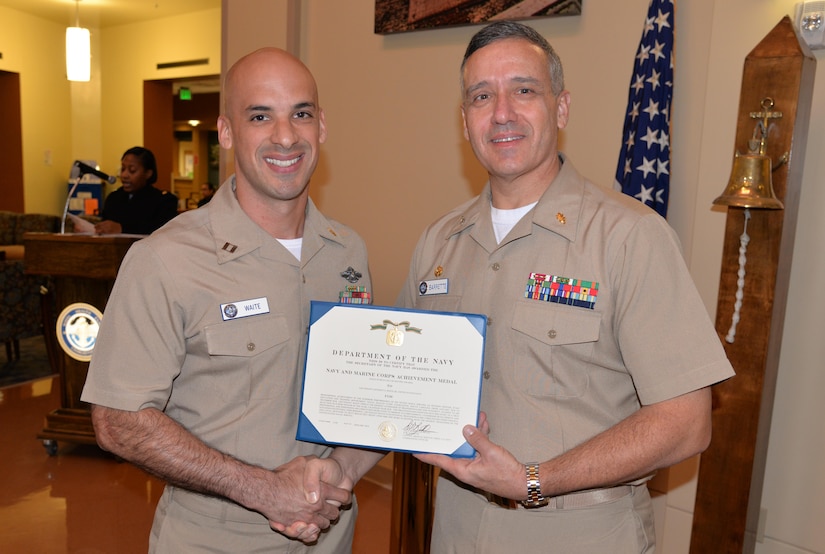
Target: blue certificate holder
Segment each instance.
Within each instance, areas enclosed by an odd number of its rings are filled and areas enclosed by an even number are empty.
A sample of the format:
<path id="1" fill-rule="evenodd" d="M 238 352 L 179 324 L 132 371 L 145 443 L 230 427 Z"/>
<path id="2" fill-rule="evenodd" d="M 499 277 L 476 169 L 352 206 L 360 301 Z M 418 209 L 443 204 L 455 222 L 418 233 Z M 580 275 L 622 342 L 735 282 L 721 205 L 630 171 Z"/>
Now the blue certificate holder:
<path id="1" fill-rule="evenodd" d="M 351 305 L 312 301 L 299 419 L 296 439 L 310 442 L 414 453 L 437 453 L 459 458 L 472 458 L 476 451 L 463 439 L 462 430 L 465 425 L 478 423 L 487 317 L 479 314 L 425 311 L 367 305 Z"/>

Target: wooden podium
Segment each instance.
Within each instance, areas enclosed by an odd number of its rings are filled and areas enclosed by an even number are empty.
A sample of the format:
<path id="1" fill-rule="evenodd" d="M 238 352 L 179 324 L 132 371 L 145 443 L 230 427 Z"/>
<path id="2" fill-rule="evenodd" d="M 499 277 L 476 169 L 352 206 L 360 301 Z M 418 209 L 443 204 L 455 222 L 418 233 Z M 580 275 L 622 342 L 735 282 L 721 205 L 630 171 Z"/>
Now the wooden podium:
<path id="1" fill-rule="evenodd" d="M 81 302 L 89 304 L 103 312 L 114 283 L 120 264 L 130 246 L 142 237 L 134 235 L 85 235 L 38 233 L 26 233 L 24 237 L 26 274 L 50 275 L 54 282 L 54 303 L 58 313 L 70 304 Z M 57 341 L 56 317 L 52 309 L 52 301 L 44 302 L 44 328 L 48 355 L 51 366 L 60 377 L 61 395 L 61 407 L 46 415 L 46 425 L 38 435 L 50 455 L 57 454 L 57 440 L 77 443 L 96 444 L 95 437 L 91 421 L 89 405 L 79 400 L 88 370 L 88 362 L 80 361 L 66 354 Z"/>

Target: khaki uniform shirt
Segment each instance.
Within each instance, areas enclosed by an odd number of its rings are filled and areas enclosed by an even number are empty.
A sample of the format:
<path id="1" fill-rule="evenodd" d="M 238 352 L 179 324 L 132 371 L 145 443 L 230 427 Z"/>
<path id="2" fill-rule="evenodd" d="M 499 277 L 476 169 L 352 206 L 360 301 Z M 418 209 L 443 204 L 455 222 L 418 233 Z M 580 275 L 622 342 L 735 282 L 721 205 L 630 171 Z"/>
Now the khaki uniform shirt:
<path id="1" fill-rule="evenodd" d="M 351 228 L 325 218 L 309 200 L 299 261 L 244 213 L 234 195 L 234 179 L 230 179 L 204 208 L 184 213 L 150 237 L 135 243 L 126 255 L 106 309 L 82 397 L 87 402 L 133 412 L 149 406 L 163 411 L 210 446 L 249 463 L 272 469 L 300 455 L 328 455 L 330 448 L 295 440 L 308 325 L 310 300 L 336 301 L 349 284 L 347 277 L 360 272 L 358 284 L 372 290 L 364 242 Z M 174 494 L 197 506 L 201 513 L 224 520 L 269 525 L 263 516 L 222 500 L 197 495 L 177 489 Z M 227 304 L 234 304 L 239 313 L 231 318 Z M 287 540 L 273 532 L 274 545 Z M 337 525 L 347 526 L 346 513 Z M 257 305 L 247 312 L 244 306 Z"/>
<path id="2" fill-rule="evenodd" d="M 539 462 L 554 458 L 625 419 L 645 404 L 656 403 L 716 383 L 734 374 L 683 260 L 676 235 L 660 216 L 634 199 L 597 186 L 583 178 L 566 159 L 560 172 L 534 208 L 497 245 L 491 219 L 491 202 L 489 183 L 481 195 L 446 214 L 426 229 L 418 242 L 399 304 L 414 308 L 486 314 L 488 321 L 481 409 L 487 413 L 491 428 L 490 439 L 510 451 L 521 463 Z M 553 278 L 586 287 L 579 300 L 549 301 L 534 297 L 534 281 Z M 420 290 L 445 288 L 426 284 L 447 279 L 446 294 L 420 294 Z"/>

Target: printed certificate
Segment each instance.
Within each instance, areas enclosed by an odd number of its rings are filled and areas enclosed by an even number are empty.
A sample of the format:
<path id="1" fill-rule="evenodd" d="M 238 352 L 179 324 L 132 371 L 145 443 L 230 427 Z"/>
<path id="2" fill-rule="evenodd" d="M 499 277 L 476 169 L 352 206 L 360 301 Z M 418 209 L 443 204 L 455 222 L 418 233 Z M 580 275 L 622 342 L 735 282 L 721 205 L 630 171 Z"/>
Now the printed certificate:
<path id="1" fill-rule="evenodd" d="M 312 301 L 311 316 L 297 440 L 399 451 L 446 454 L 455 457 L 473 457 L 474 451 L 462 436 L 462 428 L 468 424 L 477 424 L 478 419 L 487 318 L 482 315 L 411 310 L 367 305 L 348 305 Z"/>

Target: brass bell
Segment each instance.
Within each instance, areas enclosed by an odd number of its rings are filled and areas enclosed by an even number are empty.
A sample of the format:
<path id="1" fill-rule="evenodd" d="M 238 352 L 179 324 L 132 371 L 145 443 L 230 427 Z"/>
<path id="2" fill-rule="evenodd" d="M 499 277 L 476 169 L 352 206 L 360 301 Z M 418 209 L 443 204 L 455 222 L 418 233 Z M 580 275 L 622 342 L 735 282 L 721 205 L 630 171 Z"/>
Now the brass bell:
<path id="1" fill-rule="evenodd" d="M 736 152 L 729 182 L 723 194 L 714 200 L 712 204 L 747 208 L 778 209 L 784 209 L 784 205 L 775 195 L 772 184 L 772 165 L 770 157 L 766 156 L 769 120 L 782 118 L 782 112 L 772 111 L 774 104 L 773 98 L 767 97 L 761 101 L 762 111 L 750 113 L 750 118 L 762 119 L 756 123 L 752 138 L 748 142 L 748 154 L 742 155 Z M 787 162 L 787 154 L 780 159 L 780 164 Z"/>
<path id="2" fill-rule="evenodd" d="M 772 170 L 770 158 L 753 152 L 742 155 L 736 152 L 731 175 L 725 191 L 712 202 L 716 205 L 721 205 L 748 208 L 777 209 L 784 209 L 783 203 L 777 199 L 773 189 L 771 176 Z"/>

